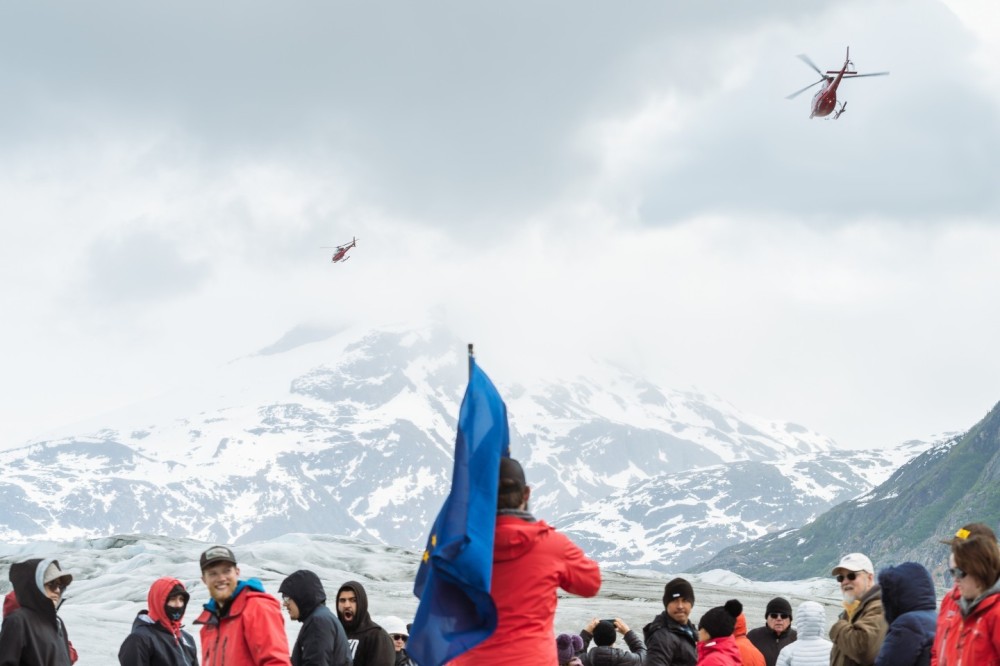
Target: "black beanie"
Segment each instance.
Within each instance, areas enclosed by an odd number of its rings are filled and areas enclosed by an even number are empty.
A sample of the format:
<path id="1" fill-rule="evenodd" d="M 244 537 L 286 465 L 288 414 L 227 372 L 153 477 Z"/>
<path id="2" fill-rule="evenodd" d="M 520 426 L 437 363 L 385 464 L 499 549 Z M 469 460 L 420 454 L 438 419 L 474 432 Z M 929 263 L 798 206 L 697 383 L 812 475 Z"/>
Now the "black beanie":
<path id="1" fill-rule="evenodd" d="M 602 619 L 595 627 L 593 633 L 593 637 L 594 643 L 598 646 L 610 646 L 614 644 L 616 639 L 616 630 L 613 624 Z"/>
<path id="2" fill-rule="evenodd" d="M 772 613 L 785 613 L 791 620 L 792 616 L 792 607 L 788 600 L 781 597 L 777 597 L 768 602 L 765 612 L 765 620 Z"/>
<path id="3" fill-rule="evenodd" d="M 675 578 L 666 584 L 663 598 L 664 608 L 673 600 L 679 598 L 685 599 L 694 606 L 695 600 L 695 596 L 692 587 L 688 581 L 682 578 Z"/>
<path id="4" fill-rule="evenodd" d="M 736 599 L 727 601 L 725 606 L 712 608 L 704 614 L 699 622 L 698 628 L 703 629 L 713 638 L 719 638 L 732 635 L 735 629 L 736 620 L 741 613 L 743 608 L 741 603 Z"/>

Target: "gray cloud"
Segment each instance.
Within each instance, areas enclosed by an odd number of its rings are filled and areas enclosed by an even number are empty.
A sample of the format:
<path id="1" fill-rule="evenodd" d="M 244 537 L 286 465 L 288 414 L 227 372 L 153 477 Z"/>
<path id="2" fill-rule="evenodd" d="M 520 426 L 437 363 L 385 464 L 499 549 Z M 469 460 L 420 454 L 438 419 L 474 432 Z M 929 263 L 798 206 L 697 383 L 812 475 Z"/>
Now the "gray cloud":
<path id="1" fill-rule="evenodd" d="M 436 303 L 446 303 L 457 332 L 513 359 L 495 366 L 512 370 L 557 346 L 567 367 L 584 355 L 622 357 L 667 386 L 698 383 L 756 413 L 795 420 L 849 441 L 872 443 L 902 431 L 968 425 L 973 419 L 956 411 L 996 399 L 981 353 L 998 334 L 989 292 L 996 263 L 997 86 L 976 67 L 982 43 L 935 0 L 740 3 L 518 4 L 487 2 L 297 3 L 294 10 L 269 2 L 140 5 L 107 0 L 72 6 L 45 0 L 0 8 L 0 134 L 4 269 L 13 279 L 35 276 L 2 299 L 9 322 L 0 336 L 6 348 L 22 349 L 2 396 L 17 414 L 58 422 L 198 376 L 205 368 L 267 345 L 300 322 L 330 315 L 337 325 L 407 320 Z M 782 98 L 814 76 L 793 55 L 804 50 L 823 67 L 837 65 L 848 41 L 860 69 L 892 69 L 890 78 L 849 83 L 847 116 L 836 122 L 808 120 L 808 94 L 790 103 Z M 319 246 L 342 243 L 355 234 L 361 239 L 353 260 L 333 267 Z M 879 400 L 914 388 L 926 394 L 898 401 L 908 412 L 890 415 Z M 280 344 L 281 348 L 321 334 L 306 326 Z M 942 382 L 913 381 L 916 366 Z"/>
<path id="2" fill-rule="evenodd" d="M 124 116 L 130 123 L 177 124 L 207 146 L 207 157 L 235 159 L 268 153 L 298 160 L 341 161 L 364 175 L 372 196 L 401 211 L 468 228 L 487 209 L 487 223 L 516 215 L 561 192 L 566 184 L 584 176 L 588 167 L 570 147 L 578 127 L 593 113 L 642 98 L 650 86 L 646 76 L 671 71 L 667 86 L 705 87 L 703 61 L 729 33 L 750 32 L 773 21 L 797 21 L 835 4 L 768 3 L 764 8 L 723 3 L 631 3 L 628 8 L 563 1 L 542 5 L 481 2 L 379 3 L 302 3 L 294 9 L 265 2 L 208 5 L 182 2 L 150 7 L 108 1 L 73 7 L 41 2 L 10 6 L 0 57 L 11 65 L 6 77 L 14 105 L 2 113 L 8 142 L 36 140 L 40 135 L 87 132 L 87 123 L 114 123 Z M 656 59 L 680 39 L 691 48 L 681 68 Z"/>
<path id="3" fill-rule="evenodd" d="M 158 232 L 144 229 L 132 229 L 117 237 L 102 237 L 93 243 L 87 256 L 86 278 L 83 284 L 83 297 L 85 301 L 104 306 L 126 306 L 138 304 L 154 305 L 156 301 L 168 300 L 194 291 L 207 280 L 212 271 L 207 261 L 186 259 L 175 244 Z"/>

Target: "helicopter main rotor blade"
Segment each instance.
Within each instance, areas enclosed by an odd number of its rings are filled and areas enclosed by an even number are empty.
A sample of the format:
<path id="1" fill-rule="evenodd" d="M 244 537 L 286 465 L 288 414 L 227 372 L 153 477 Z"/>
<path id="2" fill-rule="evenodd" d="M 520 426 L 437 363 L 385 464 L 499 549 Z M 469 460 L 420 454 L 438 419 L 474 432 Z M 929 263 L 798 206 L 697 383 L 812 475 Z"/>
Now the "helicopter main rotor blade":
<path id="1" fill-rule="evenodd" d="M 886 71 L 884 72 L 880 72 L 861 74 L 857 74 L 845 75 L 844 79 L 845 78 L 855 78 L 866 77 L 881 76 L 885 76 L 890 74 L 890 72 Z"/>
<path id="2" fill-rule="evenodd" d="M 799 54 L 797 57 L 805 63 L 820 75 L 825 77 L 825 73 L 816 66 L 807 55 L 803 54 Z"/>
<path id="3" fill-rule="evenodd" d="M 785 97 L 790 100 L 820 83 L 826 81 L 825 77 L 809 85 Z"/>

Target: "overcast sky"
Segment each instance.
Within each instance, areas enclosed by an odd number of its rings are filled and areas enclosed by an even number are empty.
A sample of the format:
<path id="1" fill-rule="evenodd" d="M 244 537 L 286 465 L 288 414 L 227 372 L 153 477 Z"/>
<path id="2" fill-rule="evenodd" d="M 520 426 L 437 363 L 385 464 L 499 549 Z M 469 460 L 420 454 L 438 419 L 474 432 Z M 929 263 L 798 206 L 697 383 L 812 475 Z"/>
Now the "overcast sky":
<path id="1" fill-rule="evenodd" d="M 0 349 L 0 449 L 18 445 L 59 427 L 194 381 L 207 369 L 267 346 L 297 326 L 376 325 L 442 317 L 459 337 L 476 342 L 483 367 L 501 383 L 570 367 L 581 354 L 613 360 L 669 388 L 700 387 L 755 415 L 798 422 L 852 447 L 878 446 L 973 425 L 1000 399 L 1000 159 L 1000 5 L 993 0 L 698 2 L 272 2 L 68 3 L 33 0 L 0 7 Z M 824 69 L 840 67 L 846 45 L 859 71 L 891 70 L 891 76 L 844 82 L 839 95 L 850 102 L 840 121 L 809 119 L 810 92 L 788 102 L 784 96 L 819 78 L 795 56 L 805 52 Z M 361 241 L 347 264 L 331 265 L 327 249 L 356 235 Z"/>

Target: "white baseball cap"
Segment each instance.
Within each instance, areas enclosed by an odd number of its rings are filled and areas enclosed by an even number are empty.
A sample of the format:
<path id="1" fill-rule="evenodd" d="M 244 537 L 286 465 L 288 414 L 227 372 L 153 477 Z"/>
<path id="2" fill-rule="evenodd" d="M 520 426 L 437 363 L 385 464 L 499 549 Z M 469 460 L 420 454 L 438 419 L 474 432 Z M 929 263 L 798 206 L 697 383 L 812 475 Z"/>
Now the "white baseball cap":
<path id="1" fill-rule="evenodd" d="M 868 557 L 861 553 L 851 553 L 843 556 L 837 566 L 833 569 L 832 574 L 836 575 L 839 570 L 851 572 L 863 571 L 874 575 L 874 568 L 872 562 Z"/>

